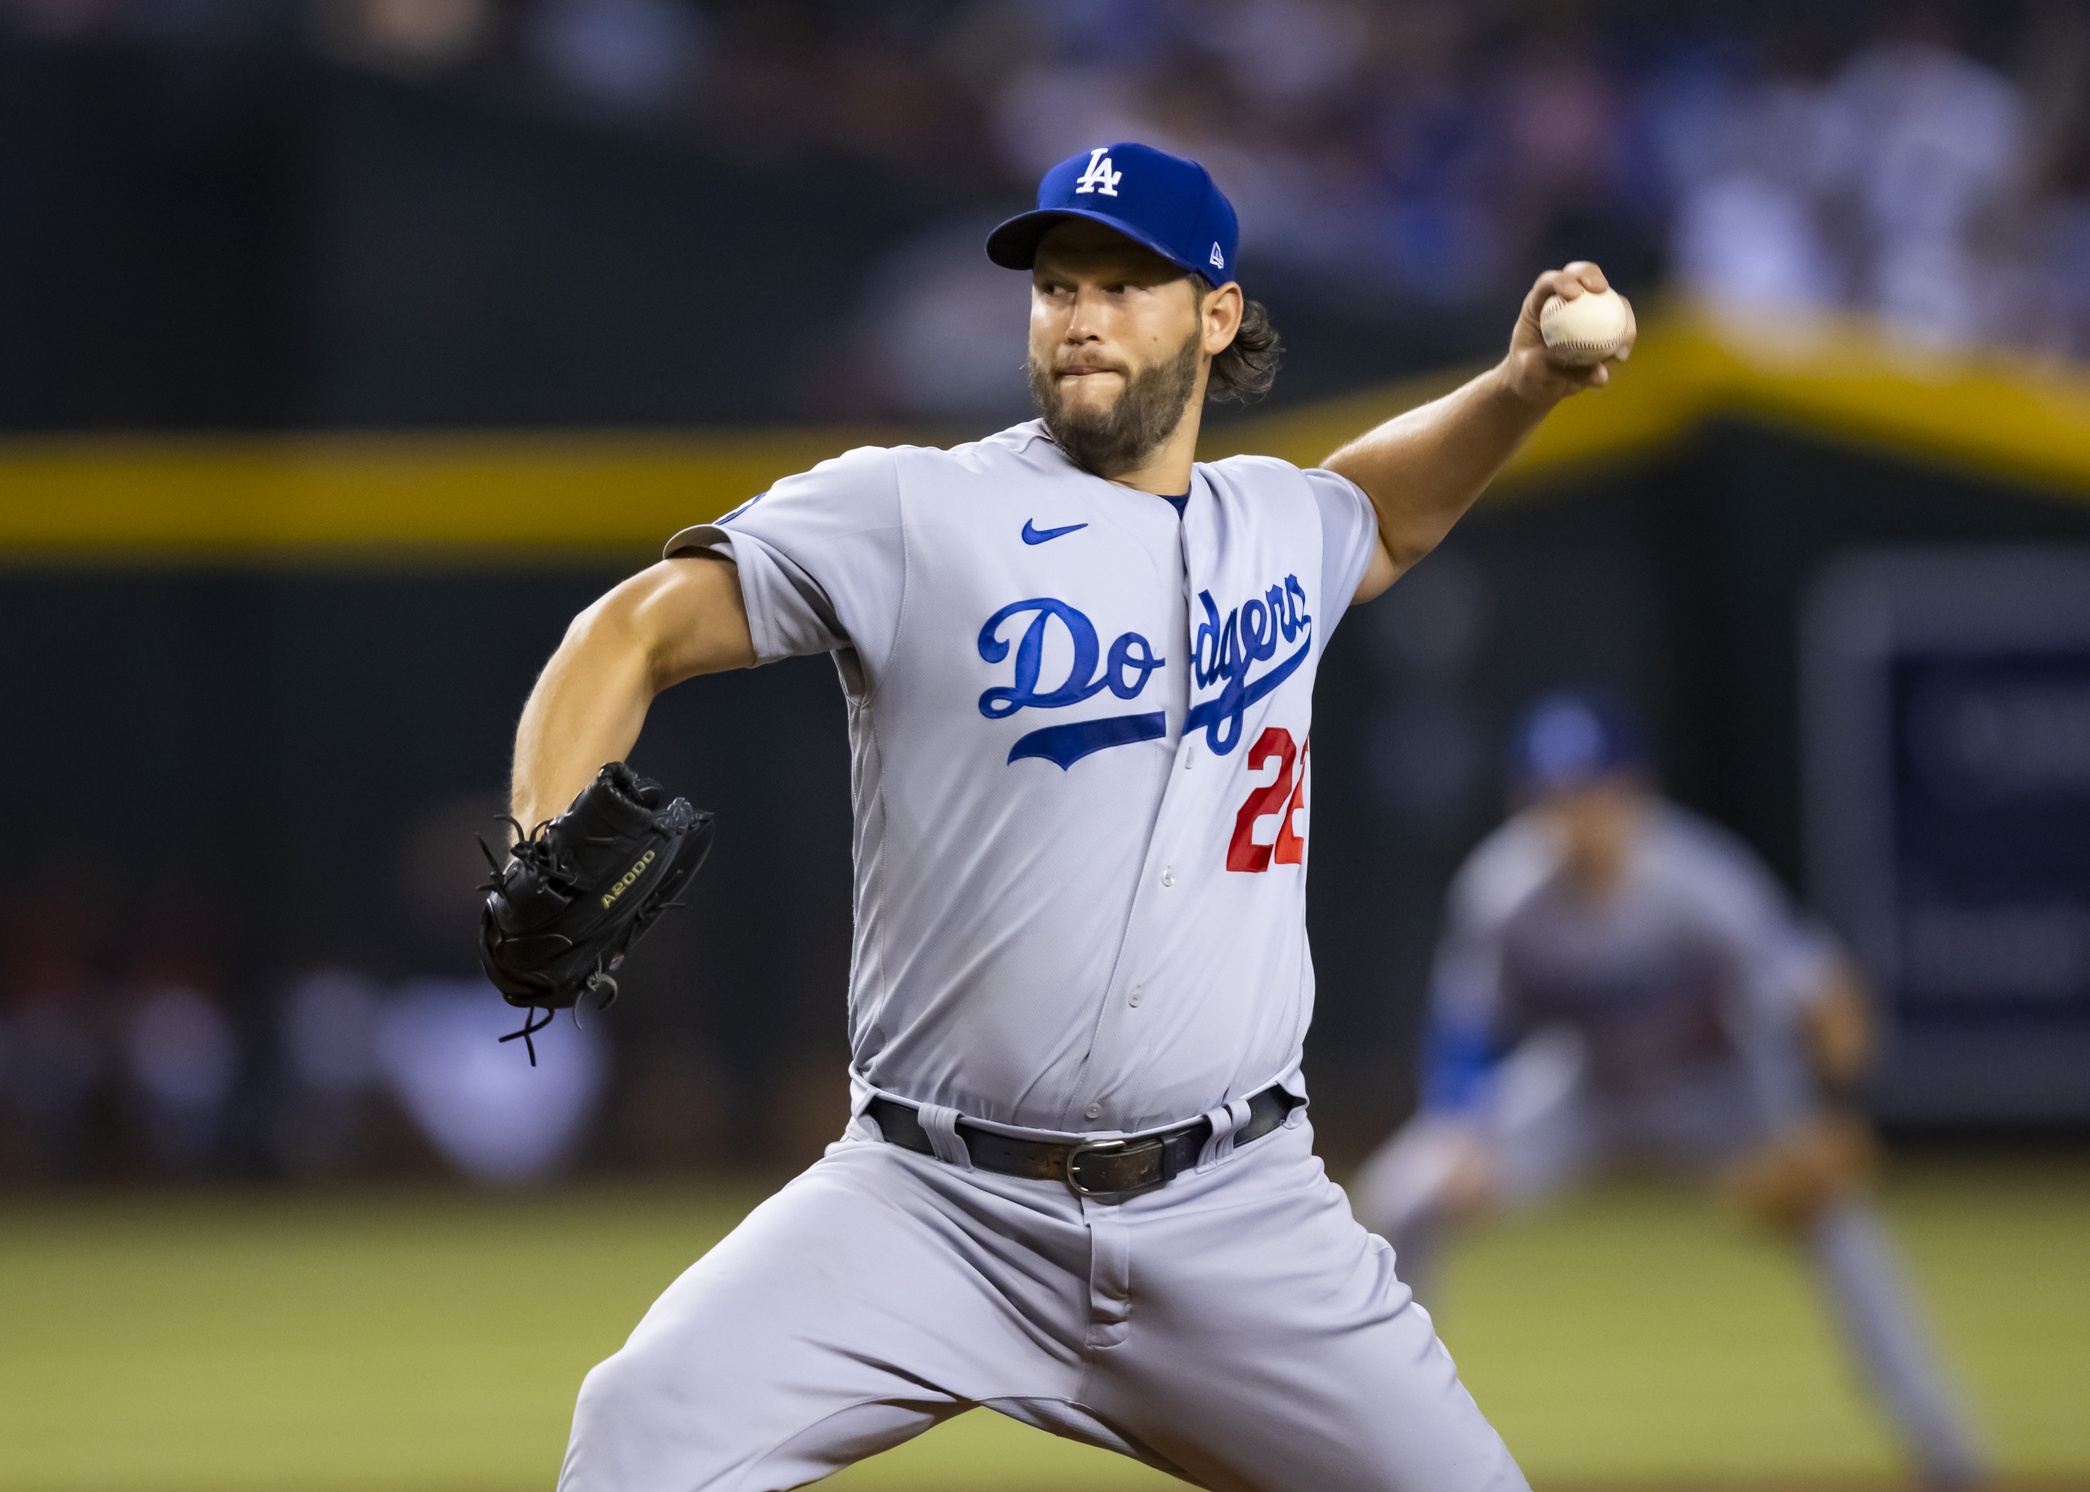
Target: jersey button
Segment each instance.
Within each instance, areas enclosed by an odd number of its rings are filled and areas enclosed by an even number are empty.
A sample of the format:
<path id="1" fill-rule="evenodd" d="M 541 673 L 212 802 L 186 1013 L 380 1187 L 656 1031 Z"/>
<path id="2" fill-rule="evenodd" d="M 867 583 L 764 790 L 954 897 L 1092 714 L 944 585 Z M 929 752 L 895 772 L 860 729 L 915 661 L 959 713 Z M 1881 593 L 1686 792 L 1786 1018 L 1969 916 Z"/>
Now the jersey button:
<path id="1" fill-rule="evenodd" d="M 1130 990 L 1128 996 L 1129 1005 L 1135 1008 L 1140 1006 L 1144 997 L 1144 989 L 1142 985 L 1135 985 Z"/>
<path id="2" fill-rule="evenodd" d="M 1164 868 L 1161 877 L 1161 884 L 1165 887 L 1172 887 L 1175 883 L 1175 879 L 1172 866 Z"/>
<path id="3" fill-rule="evenodd" d="M 1102 1105 L 1097 1102 L 1091 1102 L 1084 1110 L 1085 1116 L 1092 1121 L 1099 1118 L 1102 1112 Z"/>

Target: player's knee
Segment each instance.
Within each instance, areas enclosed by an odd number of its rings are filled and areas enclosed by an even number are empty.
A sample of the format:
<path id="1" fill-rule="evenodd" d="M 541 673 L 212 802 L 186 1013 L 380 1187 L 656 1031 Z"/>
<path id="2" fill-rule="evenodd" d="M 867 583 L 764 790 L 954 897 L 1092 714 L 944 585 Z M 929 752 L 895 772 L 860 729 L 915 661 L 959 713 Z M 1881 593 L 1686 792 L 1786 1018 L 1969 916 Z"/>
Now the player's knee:
<path id="1" fill-rule="evenodd" d="M 560 1492 L 614 1492 L 637 1484 L 651 1484 L 670 1471 L 680 1486 L 711 1487 L 730 1462 L 713 1406 L 702 1404 L 682 1377 L 641 1349 L 626 1348 L 598 1364 L 585 1375 L 578 1397 Z"/>
<path id="2" fill-rule="evenodd" d="M 592 1433 L 615 1433 L 610 1424 L 631 1401 L 635 1375 L 624 1354 L 620 1352 L 599 1363 L 585 1375 L 576 1401 L 574 1434 L 576 1441 Z"/>
<path id="3" fill-rule="evenodd" d="M 646 1351 L 643 1345 L 629 1345 L 593 1367 L 584 1378 L 576 1404 L 574 1432 L 576 1443 L 591 1435 L 628 1442 L 647 1439 L 649 1423 L 664 1426 L 682 1422 L 686 1427 L 692 1405 L 686 1402 L 686 1391 L 677 1392 L 684 1376 Z"/>

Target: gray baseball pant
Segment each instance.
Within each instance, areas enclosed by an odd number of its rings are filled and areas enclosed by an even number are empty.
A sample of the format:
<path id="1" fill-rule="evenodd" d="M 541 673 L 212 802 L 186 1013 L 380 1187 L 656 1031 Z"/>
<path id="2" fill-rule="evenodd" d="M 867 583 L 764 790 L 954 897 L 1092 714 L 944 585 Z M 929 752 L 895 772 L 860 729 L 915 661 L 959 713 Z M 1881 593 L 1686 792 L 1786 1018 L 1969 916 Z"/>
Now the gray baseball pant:
<path id="1" fill-rule="evenodd" d="M 756 1211 L 665 1291 L 621 1350 L 586 1376 L 559 1485 L 563 1492 L 762 1492 L 799 1486 L 907 1440 L 951 1416 L 983 1405 L 1041 1429 L 1123 1453 L 1220 1492 L 1529 1492 L 1520 1471 L 1463 1386 L 1429 1319 L 1395 1275 L 1390 1246 L 1365 1232 L 1311 1150 L 1311 1129 L 1298 1112 L 1285 1127 L 1159 1189 L 1117 1202 L 1076 1196 L 1065 1185 L 972 1171 L 865 1137 L 848 1138 Z"/>

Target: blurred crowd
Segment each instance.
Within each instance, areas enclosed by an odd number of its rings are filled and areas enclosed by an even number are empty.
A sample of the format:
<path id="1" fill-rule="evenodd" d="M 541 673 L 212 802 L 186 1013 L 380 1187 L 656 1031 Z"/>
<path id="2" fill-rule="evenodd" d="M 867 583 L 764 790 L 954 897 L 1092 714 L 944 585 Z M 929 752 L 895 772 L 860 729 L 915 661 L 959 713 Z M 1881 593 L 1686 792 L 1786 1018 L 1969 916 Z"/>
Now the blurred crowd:
<path id="1" fill-rule="evenodd" d="M 295 978 L 256 1030 L 234 1019 L 222 985 L 203 969 L 158 964 L 150 954 L 122 979 L 102 982 L 51 939 L 16 970 L 0 1014 L 0 1184 L 127 1178 L 190 1182 L 259 1174 L 306 1177 L 420 1170 L 431 1156 L 461 1175 L 499 1185 L 551 1175 L 574 1156 L 607 1078 L 607 1049 L 598 1031 L 586 1027 L 540 1045 L 536 1067 L 498 1038 L 517 1025 L 483 981 L 421 977 L 388 987 L 357 971 L 326 967 Z"/>
<path id="2" fill-rule="evenodd" d="M 818 161 L 855 162 L 958 218 L 1007 203 L 1053 161 L 1100 141 L 1136 135 L 1204 158 L 1242 209 L 1252 269 L 1307 274 L 1332 287 L 1441 306 L 1479 303 L 1569 253 L 1604 258 L 1636 289 L 1663 277 L 1741 319 L 1844 307 L 1876 312 L 1922 344 L 2007 343 L 2058 355 L 2090 356 L 2090 13 L 2073 4 L 1819 6 L 1603 3 L 1539 6 L 1507 0 L 367 0 L 0 0 L 12 26 L 48 36 L 228 37 L 274 29 L 335 59 L 439 86 L 481 89 L 779 171 Z M 966 304 L 969 265 L 931 251 L 905 260 L 899 272 Z"/>
<path id="3" fill-rule="evenodd" d="M 237 941 L 206 895 L 170 889 L 139 910 L 104 907 L 80 877 L 56 876 L 9 921 L 0 966 L 0 1191 L 11 1184 L 130 1179 L 193 1183 L 258 1174 L 308 1178 L 447 1170 L 488 1184 L 518 1184 L 550 1175 L 577 1157 L 609 1078 L 610 1050 L 602 1024 L 565 1021 L 530 1052 L 502 1038 L 521 1024 L 472 964 L 476 848 L 470 833 L 483 803 L 434 802 L 410 829 L 397 876 L 405 910 L 383 975 L 333 962 L 294 966 L 274 977 L 231 968 Z"/>

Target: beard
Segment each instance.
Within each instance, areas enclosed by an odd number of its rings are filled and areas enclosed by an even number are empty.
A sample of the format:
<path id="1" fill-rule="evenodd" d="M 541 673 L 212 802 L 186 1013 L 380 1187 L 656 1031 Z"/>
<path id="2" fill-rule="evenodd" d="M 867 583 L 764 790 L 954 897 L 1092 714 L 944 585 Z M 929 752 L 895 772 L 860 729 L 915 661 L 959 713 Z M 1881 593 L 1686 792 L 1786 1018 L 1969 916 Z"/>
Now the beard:
<path id="1" fill-rule="evenodd" d="M 1107 410 L 1070 409 L 1061 394 L 1056 371 L 1032 356 L 1027 367 L 1033 403 L 1051 435 L 1068 457 L 1084 470 L 1107 479 L 1135 469 L 1175 432 L 1186 412 L 1199 367 L 1201 335 L 1193 331 L 1176 355 L 1127 378 L 1119 397 Z"/>

